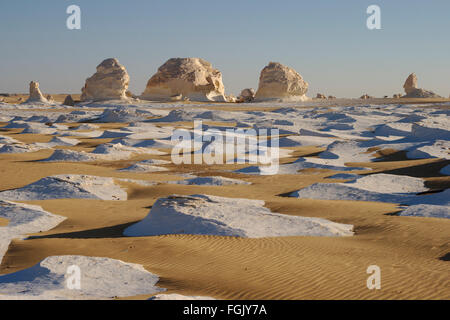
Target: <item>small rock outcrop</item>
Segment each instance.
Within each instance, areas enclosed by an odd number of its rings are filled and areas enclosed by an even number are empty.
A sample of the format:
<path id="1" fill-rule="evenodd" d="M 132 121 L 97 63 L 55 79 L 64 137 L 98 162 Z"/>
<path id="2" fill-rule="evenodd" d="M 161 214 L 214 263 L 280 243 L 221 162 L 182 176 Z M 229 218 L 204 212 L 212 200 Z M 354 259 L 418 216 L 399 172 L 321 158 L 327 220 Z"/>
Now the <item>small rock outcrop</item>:
<path id="1" fill-rule="evenodd" d="M 242 90 L 238 98 L 237 97 L 237 102 L 244 103 L 253 101 L 255 98 L 255 92 L 253 88 L 246 88 Z"/>
<path id="2" fill-rule="evenodd" d="M 337 98 L 336 97 L 331 95 L 329 95 L 328 98 L 329 100 L 333 100 Z"/>
<path id="3" fill-rule="evenodd" d="M 174 97 L 183 96 L 179 100 L 202 101 L 211 101 L 226 102 L 225 89 L 222 80 L 222 75 L 220 71 L 212 67 L 212 64 L 200 58 L 173 58 L 165 62 L 149 80 L 145 89 L 141 96 L 141 99 L 163 101 L 170 101 Z"/>
<path id="4" fill-rule="evenodd" d="M 321 93 L 317 93 L 316 98 L 317 99 L 327 99 L 327 96 Z"/>
<path id="5" fill-rule="evenodd" d="M 69 106 L 73 106 L 75 105 L 75 101 L 73 99 L 71 95 L 67 95 L 64 101 L 63 100 L 63 105 Z"/>
<path id="6" fill-rule="evenodd" d="M 34 81 L 31 81 L 29 85 L 29 97 L 25 102 L 25 103 L 34 102 L 48 103 L 48 101 L 42 94 L 39 88 L 39 83 Z"/>
<path id="7" fill-rule="evenodd" d="M 308 84 L 297 71 L 280 63 L 274 62 L 270 62 L 261 72 L 259 82 L 259 86 L 255 96 L 255 100 L 292 100 L 303 101 L 308 99 L 305 95 L 308 89 Z"/>
<path id="8" fill-rule="evenodd" d="M 227 102 L 232 103 L 233 103 L 237 102 L 237 98 L 232 94 L 227 95 L 225 97 Z"/>
<path id="9" fill-rule="evenodd" d="M 363 95 L 359 98 L 364 100 L 371 99 L 375 98 L 367 94 L 365 94 Z"/>
<path id="10" fill-rule="evenodd" d="M 418 79 L 415 73 L 413 73 L 408 76 L 403 86 L 404 89 L 406 94 L 402 97 L 405 98 L 440 98 L 440 96 L 431 91 L 420 88 L 418 88 Z"/>
<path id="11" fill-rule="evenodd" d="M 95 101 L 104 100 L 128 100 L 126 93 L 129 83 L 129 76 L 124 66 L 122 66 L 116 58 L 110 58 L 105 60 L 97 66 L 97 70 L 95 74 L 86 80 L 85 86 L 82 89 L 81 101 L 91 100 Z"/>

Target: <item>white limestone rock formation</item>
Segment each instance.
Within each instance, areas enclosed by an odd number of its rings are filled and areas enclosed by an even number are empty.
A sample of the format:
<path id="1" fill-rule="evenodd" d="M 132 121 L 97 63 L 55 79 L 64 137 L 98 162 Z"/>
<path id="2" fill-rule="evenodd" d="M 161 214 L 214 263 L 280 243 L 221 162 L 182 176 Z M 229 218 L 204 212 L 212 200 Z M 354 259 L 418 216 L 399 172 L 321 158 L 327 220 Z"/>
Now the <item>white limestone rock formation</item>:
<path id="1" fill-rule="evenodd" d="M 127 100 L 128 98 L 126 94 L 129 83 L 129 76 L 124 66 L 122 66 L 116 58 L 110 58 L 105 60 L 97 66 L 97 70 L 95 74 L 86 80 L 85 86 L 82 89 L 81 101 L 91 100 L 95 101 L 106 100 Z"/>
<path id="2" fill-rule="evenodd" d="M 286 215 L 272 212 L 264 206 L 264 201 L 247 199 L 229 198 L 198 194 L 189 196 L 183 195 L 174 195 L 159 199 L 155 202 L 146 218 L 137 223 L 130 226 L 124 230 L 124 236 L 151 236 L 171 234 L 183 234 L 229 236 L 255 238 L 290 236 L 353 236 L 353 225 L 340 224 L 324 219 Z"/>
<path id="3" fill-rule="evenodd" d="M 416 89 L 418 89 L 417 85 L 418 83 L 418 79 L 415 73 L 413 73 L 409 75 L 405 82 L 403 86 L 404 89 L 406 94 L 410 94 L 411 93 Z"/>
<path id="4" fill-rule="evenodd" d="M 34 102 L 47 103 L 49 102 L 42 94 L 39 88 L 39 83 L 34 81 L 31 81 L 29 87 L 29 98 L 24 102 L 27 103 Z"/>
<path id="5" fill-rule="evenodd" d="M 220 71 L 213 68 L 210 63 L 200 58 L 172 58 L 162 65 L 154 75 L 150 78 L 144 91 L 141 96 L 141 99 L 163 101 L 169 101 L 176 97 L 182 96 L 183 100 L 188 99 L 191 101 L 211 101 L 226 102 L 225 91 L 222 79 L 222 75 Z"/>
<path id="6" fill-rule="evenodd" d="M 255 98 L 255 92 L 253 88 L 246 88 L 242 90 L 237 100 L 237 102 L 250 102 L 254 100 Z"/>
<path id="7" fill-rule="evenodd" d="M 418 79 L 415 73 L 411 73 L 408 77 L 405 82 L 403 87 L 405 91 L 406 95 L 403 96 L 403 98 L 439 98 L 440 96 L 431 91 L 420 88 L 418 88 Z"/>
<path id="8" fill-rule="evenodd" d="M 279 100 L 302 101 L 309 100 L 305 95 L 308 89 L 308 83 L 304 81 L 301 75 L 293 69 L 276 62 L 270 62 L 261 72 L 259 82 L 259 86 L 254 99 L 259 101 L 266 100 Z"/>

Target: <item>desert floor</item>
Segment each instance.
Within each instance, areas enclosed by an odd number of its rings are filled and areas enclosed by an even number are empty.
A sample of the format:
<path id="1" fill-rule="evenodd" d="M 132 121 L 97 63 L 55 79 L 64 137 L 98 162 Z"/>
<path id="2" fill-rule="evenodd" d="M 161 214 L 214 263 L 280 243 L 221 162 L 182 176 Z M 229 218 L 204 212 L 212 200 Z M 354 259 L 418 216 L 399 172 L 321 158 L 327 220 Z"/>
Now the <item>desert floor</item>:
<path id="1" fill-rule="evenodd" d="M 43 178 L 58 174 L 82 174 L 163 182 L 154 186 L 145 186 L 130 182 L 119 183 L 128 191 L 128 201 L 79 199 L 37 200 L 24 203 L 41 205 L 44 210 L 68 218 L 51 230 L 33 234 L 26 240 L 12 240 L 0 266 L 0 274 L 10 273 L 30 267 L 49 256 L 58 255 L 79 255 L 105 257 L 141 264 L 149 271 L 160 276 L 158 286 L 167 288 L 167 293 L 208 296 L 219 299 L 450 299 L 450 219 L 397 216 L 398 205 L 389 203 L 358 201 L 287 198 L 286 194 L 316 183 L 346 181 L 324 178 L 340 171 L 320 169 L 307 169 L 298 174 L 284 174 L 265 176 L 229 172 L 249 165 L 165 165 L 170 171 L 137 173 L 116 171 L 143 159 L 157 159 L 170 160 L 170 155 L 135 155 L 127 160 L 83 162 L 37 162 L 52 155 L 53 149 L 42 149 L 35 152 L 0 154 L 0 191 L 19 188 Z M 264 200 L 267 208 L 274 212 L 290 215 L 325 218 L 335 222 L 354 225 L 355 235 L 350 237 L 322 237 L 294 236 L 256 239 L 206 235 L 169 235 L 142 237 L 126 237 L 122 235 L 123 230 L 146 216 L 157 199 L 174 194 L 208 194 L 226 197 Z M 403 151 L 385 149 L 378 152 L 381 161 L 345 165 L 372 168 L 354 173 L 387 173 L 423 178 L 431 190 L 450 189 L 450 177 L 440 173 L 441 169 L 450 164 L 449 160 L 437 158 L 423 159 L 408 159 Z M 213 186 L 173 185 L 164 182 L 180 179 L 179 173 L 190 173 L 200 176 L 217 175 L 249 181 L 252 185 Z M 0 129 L 0 135 L 8 136 L 27 144 L 50 141 L 53 136 L 46 134 L 21 134 L 19 129 Z M 281 163 L 290 163 L 303 156 L 315 157 L 327 148 L 315 146 L 291 147 L 294 152 Z M 381 269 L 381 290 L 369 290 L 365 284 L 369 275 L 365 272 L 369 265 L 378 265 Z M 75 146 L 59 148 L 90 152 L 97 146 L 114 139 L 80 138 L 81 143 Z M 228 111 L 235 110 L 271 110 L 271 106 L 205 105 L 203 109 Z M 97 123 L 101 129 L 120 129 L 127 124 L 121 123 Z M 125 298 L 147 299 L 152 295 L 145 295 Z M 41 108 L 33 111 L 42 113 L 55 112 Z M 8 225 L 7 219 L 0 219 L 0 226 Z M 82 110 L 74 107 L 65 111 Z M 77 126 L 81 123 L 71 123 L 66 125 Z M 434 108 L 439 102 L 431 102 Z"/>

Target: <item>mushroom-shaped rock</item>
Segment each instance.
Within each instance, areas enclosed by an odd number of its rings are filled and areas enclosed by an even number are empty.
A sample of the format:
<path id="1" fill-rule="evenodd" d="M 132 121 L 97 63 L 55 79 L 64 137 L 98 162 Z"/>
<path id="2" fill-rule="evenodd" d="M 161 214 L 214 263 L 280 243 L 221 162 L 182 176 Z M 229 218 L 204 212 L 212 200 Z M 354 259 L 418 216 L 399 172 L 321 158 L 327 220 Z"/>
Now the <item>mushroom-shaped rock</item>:
<path id="1" fill-rule="evenodd" d="M 24 102 L 26 103 L 31 102 L 35 102 L 48 103 L 48 101 L 42 94 L 39 88 L 39 83 L 34 81 L 31 81 L 29 87 L 29 98 Z"/>
<path id="2" fill-rule="evenodd" d="M 101 100 L 127 100 L 126 92 L 129 84 L 129 76 L 124 66 L 122 66 L 116 58 L 110 58 L 105 60 L 97 66 L 97 71 L 94 75 L 87 79 L 85 85 L 82 89 L 81 101 L 92 100 L 96 101 Z"/>
<path id="3" fill-rule="evenodd" d="M 297 100 L 302 101 L 307 100 L 306 93 L 308 89 L 308 83 L 304 81 L 301 75 L 293 69 L 276 62 L 270 62 L 261 72 L 259 82 L 259 86 L 255 96 L 255 100 Z"/>
<path id="4" fill-rule="evenodd" d="M 141 99 L 149 100 L 170 101 L 174 97 L 181 95 L 183 100 L 198 101 L 211 101 L 226 102 L 225 91 L 222 79 L 222 75 L 220 71 L 212 67 L 212 64 L 200 58 L 172 58 L 159 67 L 158 71 L 150 78 L 144 91 L 141 96 Z"/>

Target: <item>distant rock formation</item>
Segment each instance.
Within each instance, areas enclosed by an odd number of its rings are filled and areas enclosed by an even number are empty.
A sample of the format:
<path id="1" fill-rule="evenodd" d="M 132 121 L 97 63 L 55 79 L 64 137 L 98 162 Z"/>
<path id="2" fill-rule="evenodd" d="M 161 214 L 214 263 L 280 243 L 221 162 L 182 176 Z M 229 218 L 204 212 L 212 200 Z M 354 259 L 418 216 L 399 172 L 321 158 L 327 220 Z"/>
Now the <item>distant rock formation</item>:
<path id="1" fill-rule="evenodd" d="M 129 76 L 124 66 L 122 66 L 116 58 L 110 58 L 105 60 L 97 66 L 97 70 L 95 74 L 86 80 L 85 86 L 82 89 L 81 101 L 91 100 L 95 101 L 102 100 L 127 100 L 126 92 L 129 84 Z"/>
<path id="2" fill-rule="evenodd" d="M 304 81 L 301 75 L 293 69 L 276 62 L 270 62 L 261 72 L 259 82 L 259 86 L 255 96 L 255 100 L 292 100 L 303 101 L 308 99 L 305 95 L 308 89 L 308 83 Z"/>
<path id="3" fill-rule="evenodd" d="M 329 100 L 333 100 L 337 98 L 336 97 L 331 95 L 329 95 L 328 98 Z"/>
<path id="4" fill-rule="evenodd" d="M 374 97 L 367 94 L 365 94 L 361 96 L 360 99 L 366 100 L 369 99 L 373 99 Z"/>
<path id="5" fill-rule="evenodd" d="M 42 94 L 39 88 L 39 83 L 34 81 L 31 81 L 29 85 L 29 97 L 25 102 L 25 103 L 34 102 L 48 103 L 48 101 Z"/>
<path id="6" fill-rule="evenodd" d="M 63 105 L 70 106 L 74 106 L 75 104 L 75 103 L 71 95 L 67 95 L 63 103 Z"/>
<path id="7" fill-rule="evenodd" d="M 48 94 L 46 97 L 46 98 L 49 102 L 54 101 L 54 99 L 52 95 Z"/>
<path id="8" fill-rule="evenodd" d="M 326 95 L 325 95 L 321 93 L 317 93 L 316 98 L 317 99 L 327 99 Z"/>
<path id="9" fill-rule="evenodd" d="M 403 98 L 440 98 L 440 96 L 431 91 L 420 88 L 418 88 L 418 79 L 415 73 L 413 73 L 409 75 L 404 84 L 403 87 L 405 91 L 406 95 L 403 96 Z"/>
<path id="10" fill-rule="evenodd" d="M 403 87 L 407 95 L 411 93 L 419 87 L 417 87 L 418 81 L 417 77 L 415 73 L 413 73 L 409 75 L 404 84 Z"/>
<path id="11" fill-rule="evenodd" d="M 246 88 L 242 90 L 238 98 L 237 97 L 237 102 L 244 103 L 253 101 L 255 98 L 255 92 L 253 88 Z"/>
<path id="12" fill-rule="evenodd" d="M 400 93 L 398 94 L 394 94 L 393 97 L 395 99 L 401 98 L 402 96 L 402 94 Z"/>
<path id="13" fill-rule="evenodd" d="M 222 80 L 222 75 L 220 71 L 213 68 L 210 63 L 200 58 L 173 58 L 165 62 L 149 80 L 145 89 L 141 96 L 142 99 L 149 100 L 160 100 L 164 101 L 171 100 L 172 97 L 182 95 L 183 99 L 188 99 L 191 101 L 211 101 L 226 102 L 225 89 Z"/>

